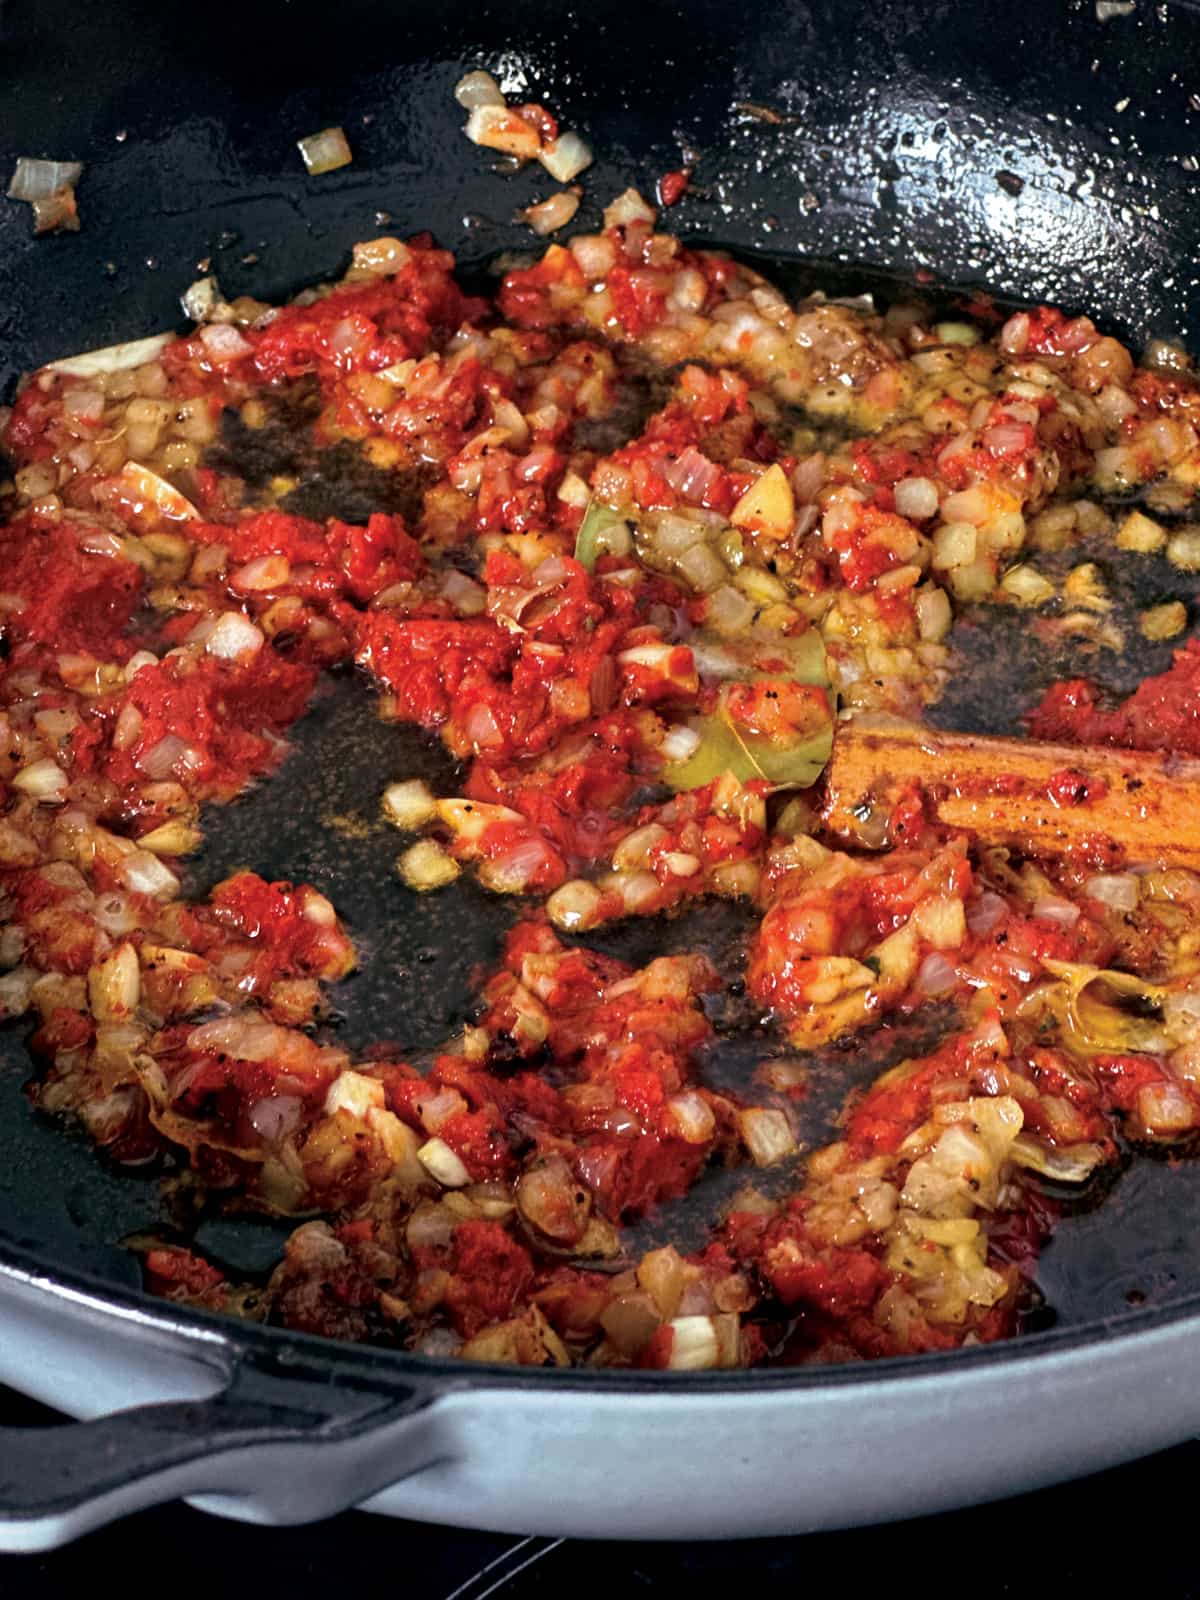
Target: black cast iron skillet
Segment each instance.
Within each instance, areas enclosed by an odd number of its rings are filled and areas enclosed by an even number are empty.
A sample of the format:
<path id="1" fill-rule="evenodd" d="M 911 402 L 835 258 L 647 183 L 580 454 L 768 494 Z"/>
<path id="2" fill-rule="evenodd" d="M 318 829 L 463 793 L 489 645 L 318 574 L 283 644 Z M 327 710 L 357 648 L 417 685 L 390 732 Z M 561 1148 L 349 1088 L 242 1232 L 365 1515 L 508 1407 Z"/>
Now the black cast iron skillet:
<path id="1" fill-rule="evenodd" d="M 531 247 L 513 212 L 551 189 L 543 174 L 496 177 L 491 157 L 465 143 L 451 87 L 464 69 L 487 64 L 520 96 L 544 100 L 595 145 L 579 229 L 630 181 L 650 193 L 660 172 L 694 163 L 693 191 L 669 218 L 675 232 L 757 257 L 789 287 L 894 293 L 915 279 L 1062 304 L 1139 346 L 1153 335 L 1200 341 L 1200 16 L 1190 4 L 1148 5 L 1102 21 L 1084 0 L 901 0 L 859 8 L 828 0 L 748 8 L 717 0 L 624 3 L 415 6 L 212 3 L 202 10 L 118 1 L 8 0 L 0 16 L 0 174 L 21 154 L 82 159 L 81 233 L 34 240 L 26 207 L 0 203 L 0 387 L 43 360 L 179 324 L 178 292 L 211 264 L 226 292 L 277 298 L 339 272 L 354 239 L 429 228 L 479 278 L 500 251 Z M 199 889 L 237 865 L 316 883 L 334 898 L 367 955 L 362 973 L 343 987 L 341 1035 L 352 1049 L 384 1036 L 429 1051 L 465 1017 L 478 965 L 490 962 L 515 909 L 464 884 L 440 899 L 405 896 L 391 872 L 395 836 L 350 837 L 326 825 L 330 813 L 373 815 L 383 781 L 444 762 L 418 736 L 379 725 L 360 684 L 332 684 L 301 728 L 284 776 L 213 820 L 193 877 Z M 0 1518 L 36 1519 L 157 1473 L 144 1498 L 172 1493 L 173 1472 L 194 1455 L 297 1437 L 339 1438 L 463 1384 L 645 1386 L 637 1376 L 494 1373 L 221 1324 L 237 1379 L 219 1398 L 49 1433 L 0 1434 Z M 31 1115 L 20 1090 L 29 1067 L 19 1035 L 8 1033 L 0 1076 L 0 1264 L 63 1296 L 92 1295 L 126 1310 L 144 1307 L 135 1258 L 121 1241 L 147 1229 L 190 1235 L 234 1272 L 265 1274 L 281 1248 L 279 1229 L 191 1213 L 178 1184 L 106 1169 L 86 1144 Z M 1045 1255 L 1025 1347 L 1067 1348 L 1200 1315 L 1200 1167 L 1139 1160 L 1121 1172 L 1102 1210 L 1076 1205 Z M 969 670 L 936 714 L 947 726 L 1014 732 L 1022 709 L 1063 665 L 1015 644 L 983 613 L 957 630 Z M 816 1061 L 807 1136 L 824 1138 L 844 1093 L 937 1032 L 937 1016 Z M 735 962 L 746 925 L 726 908 L 593 939 L 630 960 L 704 941 Z M 711 1074 L 741 1082 L 748 1063 L 779 1047 L 724 1000 Z M 294 140 L 334 122 L 345 127 L 356 161 L 338 174 L 307 179 Z M 720 1178 L 647 1229 L 683 1240 L 718 1208 Z M 365 515 L 362 483 L 319 480 L 306 486 L 314 514 Z M 1168 662 L 1169 646 L 1087 666 L 1116 690 Z M 832 1378 L 811 1372 L 738 1374 L 741 1389 L 871 1380 L 872 1370 Z M 1178 576 L 1148 563 L 1139 568 L 1137 602 L 1179 595 Z M 207 1320 L 155 1303 L 156 1326 L 194 1340 Z M 1007 1360 L 1003 1349 L 923 1359 L 922 1371 Z"/>

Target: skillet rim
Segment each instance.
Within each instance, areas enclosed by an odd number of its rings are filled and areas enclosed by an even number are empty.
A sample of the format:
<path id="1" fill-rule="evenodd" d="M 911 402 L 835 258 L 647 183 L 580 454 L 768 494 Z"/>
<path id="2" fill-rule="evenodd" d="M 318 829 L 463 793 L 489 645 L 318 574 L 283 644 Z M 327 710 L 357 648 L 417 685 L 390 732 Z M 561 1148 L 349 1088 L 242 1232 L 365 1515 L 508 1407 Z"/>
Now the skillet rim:
<path id="1" fill-rule="evenodd" d="M 474 1389 L 522 1390 L 545 1384 L 553 1391 L 609 1395 L 652 1393 L 662 1388 L 715 1394 L 768 1391 L 806 1392 L 850 1387 L 883 1390 L 895 1382 L 921 1378 L 952 1384 L 956 1374 L 1012 1368 L 1114 1342 L 1135 1346 L 1156 1332 L 1192 1322 L 1200 1339 L 1200 1290 L 1162 1306 L 1146 1306 L 1068 1326 L 1035 1331 L 976 1346 L 854 1362 L 691 1372 L 590 1368 L 531 1368 L 424 1356 L 385 1346 L 343 1341 L 242 1320 L 229 1315 L 181 1306 L 140 1289 L 112 1285 L 85 1269 L 50 1267 L 38 1253 L 0 1237 L 0 1303 L 6 1282 L 15 1281 L 81 1314 L 82 1304 L 107 1318 L 133 1323 L 183 1343 L 223 1350 L 234 1366 L 256 1357 L 274 1361 L 289 1357 L 327 1371 L 329 1378 L 357 1373 L 385 1387 L 395 1384 L 430 1388 L 429 1400 L 447 1392 Z"/>

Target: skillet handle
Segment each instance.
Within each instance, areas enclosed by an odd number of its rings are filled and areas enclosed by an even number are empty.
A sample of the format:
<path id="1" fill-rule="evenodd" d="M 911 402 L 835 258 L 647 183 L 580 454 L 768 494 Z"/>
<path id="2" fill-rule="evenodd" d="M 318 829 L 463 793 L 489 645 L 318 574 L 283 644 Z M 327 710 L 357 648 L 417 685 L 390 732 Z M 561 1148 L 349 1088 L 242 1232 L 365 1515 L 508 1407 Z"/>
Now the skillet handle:
<path id="1" fill-rule="evenodd" d="M 433 1390 L 391 1379 L 379 1386 L 335 1384 L 317 1368 L 242 1355 L 226 1389 L 208 1399 L 144 1405 L 90 1421 L 53 1426 L 0 1428 L 0 1551 L 29 1552 L 53 1548 L 140 1509 L 187 1496 L 212 1496 L 211 1509 L 246 1520 L 277 1525 L 306 1522 L 338 1513 L 445 1457 L 446 1449 L 432 1418 Z"/>

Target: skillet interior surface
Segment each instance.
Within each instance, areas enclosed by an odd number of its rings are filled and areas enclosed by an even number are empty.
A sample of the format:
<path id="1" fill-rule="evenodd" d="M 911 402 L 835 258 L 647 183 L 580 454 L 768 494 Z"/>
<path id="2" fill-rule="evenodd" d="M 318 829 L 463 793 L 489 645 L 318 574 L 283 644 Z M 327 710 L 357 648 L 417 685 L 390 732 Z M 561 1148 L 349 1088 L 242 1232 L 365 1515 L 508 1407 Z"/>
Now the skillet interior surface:
<path id="1" fill-rule="evenodd" d="M 489 157 L 463 140 L 451 86 L 466 67 L 488 65 L 512 88 L 543 99 L 588 136 L 597 152 L 577 226 L 593 226 L 603 202 L 631 181 L 650 192 L 655 176 L 699 152 L 694 190 L 668 218 L 672 231 L 755 255 L 786 284 L 889 291 L 918 274 L 1083 311 L 1137 346 L 1154 334 L 1200 340 L 1200 210 L 1195 203 L 1200 178 L 1200 15 L 1186 5 L 1146 6 L 1102 24 L 1091 2 L 992 6 L 902 0 L 849 14 L 836 0 L 747 11 L 701 0 L 682 27 L 668 6 L 603 3 L 568 11 L 550 3 L 409 14 L 347 0 L 337 11 L 294 4 L 210 7 L 202 19 L 129 0 L 89 9 L 58 0 L 11 0 L 2 14 L 6 118 L 0 171 L 21 154 L 83 159 L 80 234 L 32 240 L 25 206 L 0 206 L 0 384 L 54 356 L 179 324 L 178 293 L 209 260 L 227 292 L 277 297 L 337 272 L 355 238 L 429 228 L 477 275 L 499 251 L 531 247 L 513 211 L 548 191 L 533 173 L 498 178 Z M 330 684 L 300 728 L 283 776 L 210 819 L 207 846 L 191 868 L 198 889 L 239 865 L 316 884 L 339 905 L 366 957 L 337 996 L 340 1035 L 352 1049 L 386 1037 L 418 1053 L 434 1048 L 467 1014 L 476 969 L 491 962 L 515 908 L 466 884 L 430 900 L 407 896 L 393 875 L 394 834 L 330 825 L 330 817 L 374 818 L 382 784 L 442 759 L 415 735 L 379 724 L 363 688 L 344 678 Z M 131 1288 L 139 1273 L 121 1238 L 148 1228 L 180 1228 L 231 1269 L 265 1271 L 282 1247 L 281 1229 L 193 1215 L 186 1186 L 105 1168 L 86 1142 L 32 1116 L 21 1093 L 28 1066 L 19 1034 L 0 1034 L 0 1239 L 56 1270 Z M 1038 1269 L 1045 1300 L 1030 1325 L 1085 1330 L 1140 1306 L 1184 1309 L 1199 1286 L 1200 1163 L 1139 1160 L 1119 1172 L 1101 1209 L 1086 1201 L 1061 1224 Z M 948 726 L 1010 732 L 1021 701 L 995 692 L 997 671 L 1026 692 L 1054 671 L 977 615 L 957 633 L 969 671 L 935 715 Z M 814 1060 L 803 1140 L 823 1140 L 846 1090 L 914 1049 L 940 1022 L 937 1017 Z M 747 926 L 730 910 L 623 930 L 590 941 L 629 959 L 703 943 L 735 962 Z M 782 1044 L 741 1017 L 735 996 L 722 996 L 711 1075 L 731 1082 Z M 646 1227 L 646 1237 L 696 1238 L 729 1190 L 718 1175 Z M 306 179 L 294 139 L 333 122 L 345 126 L 356 162 L 323 179 Z M 1111 665 L 1110 688 L 1167 664 L 1168 646 Z M 1140 574 L 1149 596 L 1169 575 L 1147 565 Z"/>

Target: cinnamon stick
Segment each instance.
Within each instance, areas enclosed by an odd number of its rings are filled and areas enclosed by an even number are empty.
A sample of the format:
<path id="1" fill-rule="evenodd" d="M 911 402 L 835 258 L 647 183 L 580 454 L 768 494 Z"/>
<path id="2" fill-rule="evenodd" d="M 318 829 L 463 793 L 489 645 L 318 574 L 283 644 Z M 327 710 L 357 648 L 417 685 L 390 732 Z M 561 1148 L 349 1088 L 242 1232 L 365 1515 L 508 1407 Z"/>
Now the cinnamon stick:
<path id="1" fill-rule="evenodd" d="M 943 824 L 1041 856 L 1086 851 L 1125 865 L 1158 864 L 1200 870 L 1200 760 L 1102 747 L 1077 747 L 948 732 L 892 719 L 860 717 L 839 727 L 826 777 L 827 789 L 823 817 L 827 828 L 845 842 L 870 849 L 903 842 L 903 833 L 913 825 L 904 803 L 919 792 Z"/>

